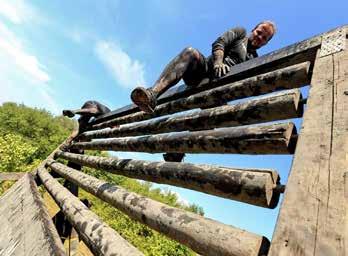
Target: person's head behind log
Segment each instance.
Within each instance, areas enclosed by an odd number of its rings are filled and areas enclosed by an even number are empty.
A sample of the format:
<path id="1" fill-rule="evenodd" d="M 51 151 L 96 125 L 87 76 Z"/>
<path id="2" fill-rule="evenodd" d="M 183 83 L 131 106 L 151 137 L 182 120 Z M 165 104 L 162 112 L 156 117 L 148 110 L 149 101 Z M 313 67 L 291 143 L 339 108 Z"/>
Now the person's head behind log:
<path id="1" fill-rule="evenodd" d="M 276 32 L 276 27 L 274 22 L 270 21 L 262 21 L 255 26 L 251 32 L 249 36 L 249 41 L 252 47 L 256 49 L 257 49 L 263 46 L 269 42 Z"/>

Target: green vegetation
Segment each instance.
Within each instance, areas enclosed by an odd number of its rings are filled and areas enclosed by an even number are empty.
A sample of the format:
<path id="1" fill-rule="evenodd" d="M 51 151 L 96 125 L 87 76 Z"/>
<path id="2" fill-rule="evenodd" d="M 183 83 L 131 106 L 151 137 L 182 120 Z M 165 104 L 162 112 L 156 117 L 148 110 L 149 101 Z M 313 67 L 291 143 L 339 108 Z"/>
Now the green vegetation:
<path id="1" fill-rule="evenodd" d="M 32 170 L 70 134 L 74 126 L 74 122 L 64 117 L 54 117 L 48 112 L 44 110 L 34 109 L 13 103 L 4 103 L 0 108 L 0 145 L 0 172 L 26 172 Z M 80 198 L 87 198 L 92 204 L 91 209 L 95 212 L 107 223 L 134 245 L 147 255 L 195 255 L 190 249 L 167 238 L 139 223 L 132 220 L 121 212 L 84 191 L 80 190 Z M 194 204 L 188 206 L 180 204 L 176 194 L 171 192 L 152 188 L 152 184 L 148 182 L 142 182 L 124 177 L 84 167 L 83 171 L 98 178 L 123 187 L 129 190 L 151 198 L 169 205 L 185 209 L 203 215 L 204 213 L 202 208 Z M 4 182 L 0 184 L 0 195 L 14 183 L 12 182 Z M 104 152 L 89 152 L 90 154 L 99 155 L 108 155 Z"/>

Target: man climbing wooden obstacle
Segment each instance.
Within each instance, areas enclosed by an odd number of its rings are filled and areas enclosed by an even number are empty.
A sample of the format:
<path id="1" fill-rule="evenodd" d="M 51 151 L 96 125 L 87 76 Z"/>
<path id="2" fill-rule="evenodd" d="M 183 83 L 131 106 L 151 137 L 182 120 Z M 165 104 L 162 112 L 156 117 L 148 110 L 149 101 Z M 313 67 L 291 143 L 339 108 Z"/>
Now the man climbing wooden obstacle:
<path id="1" fill-rule="evenodd" d="M 143 111 L 148 113 L 152 113 L 156 107 L 156 99 L 171 87 L 178 83 L 182 78 L 187 86 L 196 86 L 205 78 L 219 78 L 227 74 L 232 66 L 258 56 L 256 50 L 267 44 L 276 32 L 276 28 L 274 23 L 270 21 L 263 21 L 256 25 L 248 36 L 246 30 L 241 27 L 234 28 L 226 32 L 215 41 L 212 45 L 212 55 L 207 58 L 195 48 L 187 47 L 168 64 L 152 88 L 137 87 L 132 91 L 131 96 L 132 101 Z"/>
<path id="2" fill-rule="evenodd" d="M 84 103 L 80 109 L 72 110 L 64 110 L 62 111 L 63 115 L 71 118 L 75 116 L 76 114 L 80 115 L 79 119 L 78 120 L 78 125 L 79 123 L 78 129 L 74 130 L 73 132 L 61 147 L 62 150 L 66 150 L 68 147 L 77 136 L 85 131 L 91 118 L 100 116 L 104 114 L 108 113 L 111 111 L 109 108 L 102 104 L 97 101 L 88 101 Z"/>

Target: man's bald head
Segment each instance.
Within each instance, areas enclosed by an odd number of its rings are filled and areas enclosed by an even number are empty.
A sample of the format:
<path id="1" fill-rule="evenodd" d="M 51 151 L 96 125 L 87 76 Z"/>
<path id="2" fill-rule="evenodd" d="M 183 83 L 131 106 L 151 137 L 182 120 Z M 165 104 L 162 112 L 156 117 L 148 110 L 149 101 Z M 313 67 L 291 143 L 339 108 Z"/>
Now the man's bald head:
<path id="1" fill-rule="evenodd" d="M 276 27 L 274 22 L 270 21 L 262 21 L 255 26 L 251 33 L 249 37 L 249 40 L 251 44 L 254 48 L 259 48 L 263 46 L 269 42 L 276 32 Z"/>

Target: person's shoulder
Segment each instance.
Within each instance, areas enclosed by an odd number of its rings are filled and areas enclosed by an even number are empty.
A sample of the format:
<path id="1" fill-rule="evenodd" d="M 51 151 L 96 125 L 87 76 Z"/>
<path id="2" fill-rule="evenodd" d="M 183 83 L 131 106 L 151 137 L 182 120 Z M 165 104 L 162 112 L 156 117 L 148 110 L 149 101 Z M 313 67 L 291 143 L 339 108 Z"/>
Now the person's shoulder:
<path id="1" fill-rule="evenodd" d="M 243 36 L 246 36 L 247 32 L 245 28 L 241 26 L 238 26 L 231 28 L 229 31 L 238 33 L 239 34 Z"/>

